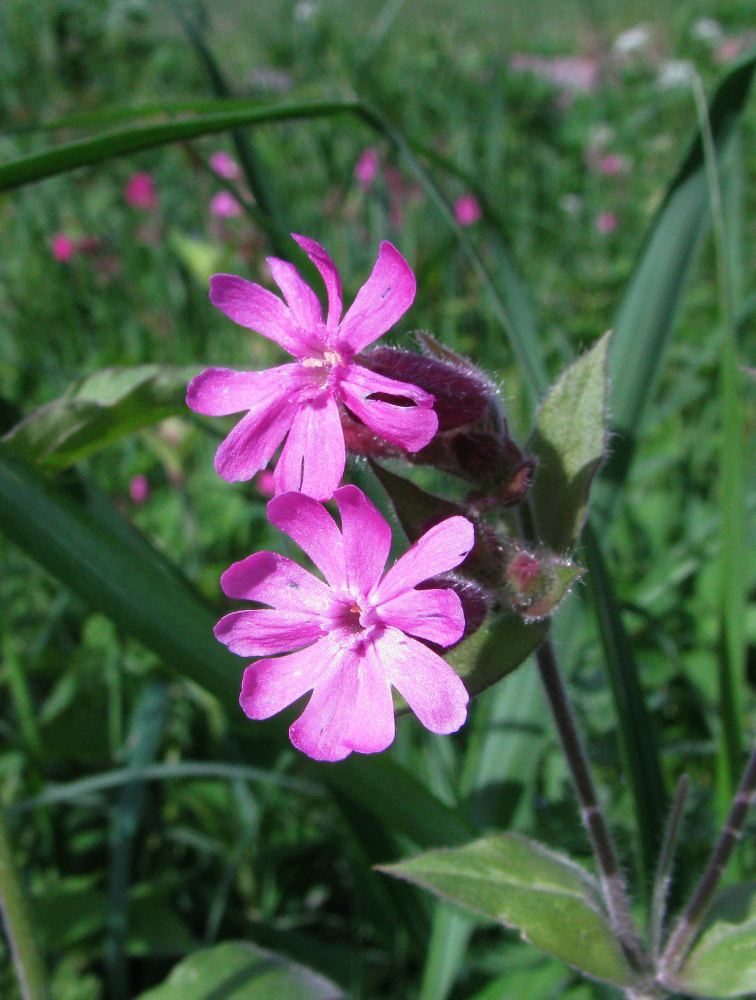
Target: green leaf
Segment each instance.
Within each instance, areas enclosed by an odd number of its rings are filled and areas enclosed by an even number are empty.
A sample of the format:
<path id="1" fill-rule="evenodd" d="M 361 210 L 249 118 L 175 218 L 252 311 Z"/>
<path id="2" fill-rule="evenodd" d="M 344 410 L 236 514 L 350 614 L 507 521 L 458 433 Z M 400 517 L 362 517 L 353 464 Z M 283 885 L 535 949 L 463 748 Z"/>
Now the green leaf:
<path id="1" fill-rule="evenodd" d="M 526 451 L 537 456 L 538 462 L 531 494 L 538 540 L 557 552 L 567 552 L 577 541 L 588 511 L 590 485 L 606 453 L 607 355 L 610 334 L 605 334 L 591 349 L 568 368 L 550 391 L 540 411 Z"/>
<path id="2" fill-rule="evenodd" d="M 668 985 L 687 994 L 712 998 L 738 997 L 756 994 L 756 882 L 729 887 L 717 893 L 708 914 L 703 930 L 679 972 L 672 978 Z"/>
<path id="3" fill-rule="evenodd" d="M 476 696 L 517 668 L 535 649 L 547 634 L 549 627 L 549 619 L 527 622 L 518 614 L 506 612 L 490 617 L 479 630 L 445 656 L 457 673 L 461 676 L 470 695 Z"/>
<path id="4" fill-rule="evenodd" d="M 334 984 L 310 969 L 280 956 L 245 942 L 228 942 L 199 951 L 176 966 L 163 984 L 140 995 L 139 1000 L 222 1000 L 301 1000 L 347 1000 L 346 995 Z"/>
<path id="5" fill-rule="evenodd" d="M 59 471 L 136 430 L 185 411 L 186 382 L 197 372 L 198 368 L 179 368 L 149 364 L 128 368 L 109 368 L 96 372 L 71 387 L 62 397 L 39 408 L 14 427 L 3 439 L 14 452 L 52 471 Z"/>
<path id="6" fill-rule="evenodd" d="M 424 887 L 445 899 L 464 905 L 483 915 L 519 931 L 522 937 L 536 947 L 578 969 L 590 977 L 625 988 L 637 985 L 637 976 L 628 965 L 603 913 L 599 885 L 593 877 L 569 859 L 515 833 L 477 840 L 461 848 L 434 851 L 382 868 L 386 872 Z"/>

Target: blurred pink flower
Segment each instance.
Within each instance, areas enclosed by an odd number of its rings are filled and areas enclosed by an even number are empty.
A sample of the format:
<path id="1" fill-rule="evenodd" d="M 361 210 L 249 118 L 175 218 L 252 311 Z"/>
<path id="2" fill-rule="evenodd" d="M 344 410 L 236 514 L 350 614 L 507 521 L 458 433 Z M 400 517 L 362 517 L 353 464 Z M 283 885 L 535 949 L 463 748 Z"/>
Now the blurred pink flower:
<path id="1" fill-rule="evenodd" d="M 604 234 L 608 234 L 614 231 L 617 227 L 618 221 L 616 215 L 610 212 L 602 212 L 596 219 L 595 225 L 598 232 Z"/>
<path id="2" fill-rule="evenodd" d="M 261 496 L 268 498 L 272 498 L 275 494 L 274 475 L 272 471 L 265 469 L 257 475 L 255 482 L 256 487 Z"/>
<path id="3" fill-rule="evenodd" d="M 225 151 L 219 151 L 210 156 L 210 166 L 217 175 L 227 180 L 237 180 L 241 175 L 240 167 L 232 157 Z"/>
<path id="4" fill-rule="evenodd" d="M 149 482 L 146 476 L 142 474 L 136 474 L 131 479 L 129 486 L 129 493 L 132 503 L 136 506 L 141 506 L 145 503 L 149 496 L 150 490 Z"/>
<path id="5" fill-rule="evenodd" d="M 74 241 L 64 233 L 60 232 L 54 235 L 52 242 L 52 252 L 55 259 L 61 262 L 68 262 L 74 256 L 77 251 L 77 247 Z"/>
<path id="6" fill-rule="evenodd" d="M 237 217 L 242 214 L 242 209 L 237 199 L 229 192 L 224 190 L 216 194 L 212 199 L 210 203 L 210 210 L 212 215 L 216 218 L 228 218 Z"/>
<path id="7" fill-rule="evenodd" d="M 607 154 L 601 158 L 599 165 L 599 169 L 602 174 L 609 176 L 615 176 L 624 172 L 627 168 L 627 164 L 623 157 L 616 154 Z"/>
<path id="8" fill-rule="evenodd" d="M 509 63 L 510 69 L 515 72 L 529 72 L 552 83 L 564 91 L 590 93 L 597 89 L 599 72 L 599 67 L 596 59 L 585 57 L 543 57 L 516 53 L 511 56 Z"/>
<path id="9" fill-rule="evenodd" d="M 722 42 L 717 48 L 715 52 L 715 60 L 721 64 L 726 64 L 731 62 L 738 58 L 748 45 L 748 39 L 743 37 L 729 37 Z"/>
<path id="10" fill-rule="evenodd" d="M 432 408 L 434 397 L 418 387 L 376 374 L 356 362 L 356 356 L 397 322 L 413 302 L 417 283 L 410 267 L 391 243 L 383 242 L 373 271 L 342 319 L 342 283 L 334 263 L 323 247 L 309 238 L 292 235 L 321 274 L 327 290 L 328 308 L 325 322 L 319 300 L 291 263 L 268 257 L 269 268 L 286 302 L 261 286 L 226 273 L 211 277 L 210 301 L 234 321 L 273 340 L 297 360 L 265 372 L 242 372 L 212 367 L 194 378 L 188 387 L 187 404 L 196 411 L 213 417 L 249 411 L 219 446 L 214 467 L 228 481 L 248 480 L 266 466 L 285 437 L 286 441 L 273 476 L 276 492 L 300 491 L 319 499 L 329 499 L 340 482 L 345 468 L 345 444 L 339 407 L 343 406 L 384 439 L 414 453 L 429 443 L 438 428 L 438 418 Z"/>
<path id="11" fill-rule="evenodd" d="M 457 731 L 466 719 L 468 694 L 457 672 L 424 642 L 449 647 L 463 636 L 465 621 L 461 600 L 451 588 L 416 589 L 419 584 L 460 565 L 474 544 L 474 527 L 468 519 L 457 515 L 433 526 L 383 575 L 391 544 L 391 530 L 386 520 L 358 488 L 349 484 L 333 493 L 341 519 L 341 531 L 325 507 L 305 494 L 286 492 L 268 503 L 268 520 L 299 544 L 325 577 L 325 583 L 286 557 L 273 552 L 259 552 L 231 566 L 220 579 L 225 595 L 270 606 L 263 609 L 238 611 L 225 616 L 215 628 L 215 636 L 237 655 L 263 657 L 245 669 L 239 704 L 250 719 L 268 719 L 312 691 L 307 707 L 289 730 L 293 745 L 316 760 L 339 761 L 353 752 L 374 753 L 388 748 L 395 736 L 395 721 L 391 687 L 396 688 L 425 727 L 443 735 Z"/>
<path id="12" fill-rule="evenodd" d="M 378 172 L 379 166 L 379 155 L 377 150 L 372 147 L 367 147 L 361 154 L 355 166 L 354 174 L 360 188 L 365 192 L 369 190 L 373 183 Z"/>
<path id="13" fill-rule="evenodd" d="M 154 211 L 157 206 L 157 196 L 155 188 L 154 179 L 150 173 L 140 172 L 131 176 L 127 183 L 125 190 L 125 200 L 128 205 L 147 211 Z"/>
<path id="14" fill-rule="evenodd" d="M 466 193 L 459 197 L 454 203 L 454 212 L 456 220 L 460 226 L 466 227 L 475 223 L 481 218 L 482 213 L 480 205 L 476 197 L 470 193 Z"/>

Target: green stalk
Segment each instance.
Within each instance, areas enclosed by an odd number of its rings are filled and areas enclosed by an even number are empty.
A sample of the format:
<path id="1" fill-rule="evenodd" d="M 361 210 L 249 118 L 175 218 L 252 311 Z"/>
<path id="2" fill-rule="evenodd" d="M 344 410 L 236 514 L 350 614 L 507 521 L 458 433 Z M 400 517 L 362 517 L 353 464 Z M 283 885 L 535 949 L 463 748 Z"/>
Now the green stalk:
<path id="1" fill-rule="evenodd" d="M 0 908 L 23 1000 L 47 1000 L 49 994 L 44 966 L 34 933 L 32 923 L 18 878 L 14 867 L 5 825 L 4 809 L 0 807 Z"/>

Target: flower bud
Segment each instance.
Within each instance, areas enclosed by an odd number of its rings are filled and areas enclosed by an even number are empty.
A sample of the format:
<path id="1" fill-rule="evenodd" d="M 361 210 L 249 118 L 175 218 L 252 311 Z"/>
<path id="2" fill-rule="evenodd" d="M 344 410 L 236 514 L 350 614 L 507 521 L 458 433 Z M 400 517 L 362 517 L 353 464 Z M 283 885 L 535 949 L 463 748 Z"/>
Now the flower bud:
<path id="1" fill-rule="evenodd" d="M 552 614 L 570 590 L 572 585 L 585 571 L 569 560 L 546 552 L 535 554 L 514 543 L 511 547 L 508 561 L 504 572 L 505 592 L 510 605 L 528 621 L 538 620 Z"/>
<path id="2" fill-rule="evenodd" d="M 490 404 L 489 386 L 482 377 L 476 378 L 467 371 L 462 371 L 447 363 L 415 353 L 385 346 L 363 354 L 359 360 L 366 368 L 388 378 L 418 386 L 435 397 L 434 409 L 438 416 L 440 433 L 474 422 L 482 416 Z"/>

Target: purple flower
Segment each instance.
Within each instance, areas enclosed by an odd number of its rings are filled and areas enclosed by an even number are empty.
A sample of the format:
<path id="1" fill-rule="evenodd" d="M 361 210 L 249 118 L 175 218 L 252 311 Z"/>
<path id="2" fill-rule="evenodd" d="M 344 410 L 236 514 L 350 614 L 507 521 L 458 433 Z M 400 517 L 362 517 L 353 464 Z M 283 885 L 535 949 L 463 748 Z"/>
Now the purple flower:
<path id="1" fill-rule="evenodd" d="M 470 193 L 465 193 L 454 202 L 454 212 L 456 220 L 460 226 L 466 227 L 472 225 L 481 218 L 482 212 L 480 205 L 476 197 Z"/>
<path id="2" fill-rule="evenodd" d="M 239 166 L 233 158 L 226 151 L 219 151 L 210 156 L 210 166 L 217 175 L 228 180 L 236 180 L 242 175 Z"/>
<path id="3" fill-rule="evenodd" d="M 417 584 L 460 565 L 474 544 L 474 528 L 468 519 L 456 515 L 432 527 L 383 575 L 391 543 L 391 531 L 387 522 L 359 489 L 351 484 L 334 492 L 342 523 L 341 532 L 325 507 L 303 493 L 280 494 L 268 503 L 268 520 L 295 540 L 325 576 L 326 584 L 288 558 L 272 552 L 259 552 L 231 566 L 220 579 L 227 596 L 259 602 L 270 608 L 235 612 L 224 617 L 215 628 L 215 636 L 238 655 L 264 657 L 245 669 L 239 703 L 250 719 L 268 719 L 312 690 L 305 712 L 289 728 L 292 744 L 316 760 L 341 761 L 353 751 L 368 753 L 383 751 L 394 740 L 395 726 L 391 686 L 396 688 L 425 727 L 436 733 L 453 733 L 465 722 L 468 694 L 460 678 L 444 660 L 419 639 L 446 647 L 461 639 L 465 623 L 460 599 L 452 589 L 416 589 Z"/>
<path id="4" fill-rule="evenodd" d="M 379 157 L 378 150 L 372 147 L 367 147 L 361 154 L 355 166 L 354 174 L 359 186 L 363 192 L 369 191 L 377 175 L 379 167 Z"/>
<path id="5" fill-rule="evenodd" d="M 223 190 L 212 197 L 210 204 L 210 211 L 213 216 L 217 218 L 228 218 L 237 217 L 242 214 L 242 209 L 237 199 L 230 192 Z"/>
<path id="6" fill-rule="evenodd" d="M 125 188 L 124 194 L 126 202 L 129 206 L 138 208 L 148 212 L 154 211 L 157 206 L 157 197 L 154 179 L 150 173 L 140 172 L 131 176 Z"/>
<path id="7" fill-rule="evenodd" d="M 60 232 L 54 235 L 52 242 L 52 253 L 56 260 L 65 263 L 71 260 L 77 250 L 76 245 L 72 239 L 64 233 Z"/>
<path id="8" fill-rule="evenodd" d="M 297 361 L 263 372 L 241 372 L 214 367 L 198 375 L 188 386 L 187 404 L 196 411 L 213 417 L 249 410 L 220 446 L 215 459 L 215 470 L 228 481 L 246 480 L 265 467 L 284 438 L 288 436 L 273 476 L 276 492 L 303 492 L 317 499 L 328 499 L 341 481 L 345 464 L 345 447 L 340 415 L 342 405 L 382 438 L 410 452 L 418 451 L 433 438 L 439 422 L 432 408 L 434 397 L 416 386 L 379 375 L 354 362 L 356 354 L 390 328 L 409 307 L 415 297 L 415 278 L 407 263 L 390 243 L 383 242 L 373 271 L 342 320 L 342 285 L 335 265 L 324 249 L 313 240 L 293 235 L 323 276 L 329 298 L 325 322 L 318 298 L 292 264 L 272 257 L 267 261 L 286 303 L 261 286 L 232 275 L 216 275 L 211 279 L 210 300 L 231 319 L 270 338 L 292 355 Z"/>

